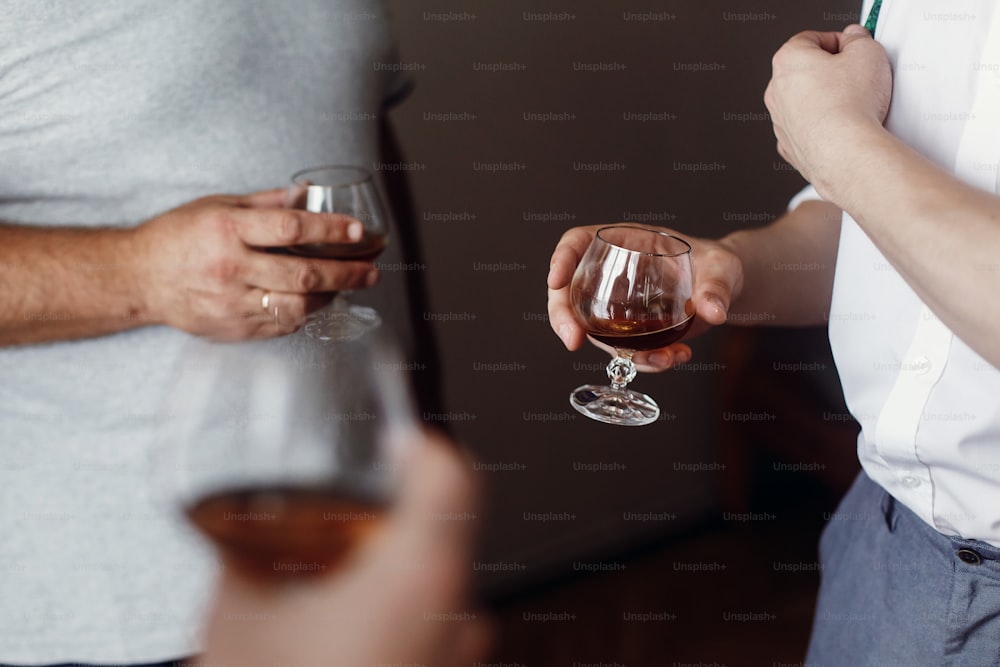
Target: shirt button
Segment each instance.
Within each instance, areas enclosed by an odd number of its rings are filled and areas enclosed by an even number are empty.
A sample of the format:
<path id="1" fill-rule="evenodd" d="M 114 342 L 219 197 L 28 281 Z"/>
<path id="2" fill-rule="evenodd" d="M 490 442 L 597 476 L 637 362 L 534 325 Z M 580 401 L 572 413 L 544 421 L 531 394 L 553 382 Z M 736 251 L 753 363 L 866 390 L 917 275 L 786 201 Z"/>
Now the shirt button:
<path id="1" fill-rule="evenodd" d="M 930 371 L 931 365 L 930 359 L 924 355 L 916 358 L 910 363 L 910 367 L 916 375 L 925 375 Z"/>
<path id="2" fill-rule="evenodd" d="M 901 479 L 902 485 L 907 488 L 915 488 L 921 485 L 921 481 L 919 478 L 911 476 L 906 476 Z"/>
<path id="3" fill-rule="evenodd" d="M 981 556 L 974 550 L 964 548 L 957 551 L 958 558 L 964 562 L 971 565 L 979 565 L 982 560 Z"/>

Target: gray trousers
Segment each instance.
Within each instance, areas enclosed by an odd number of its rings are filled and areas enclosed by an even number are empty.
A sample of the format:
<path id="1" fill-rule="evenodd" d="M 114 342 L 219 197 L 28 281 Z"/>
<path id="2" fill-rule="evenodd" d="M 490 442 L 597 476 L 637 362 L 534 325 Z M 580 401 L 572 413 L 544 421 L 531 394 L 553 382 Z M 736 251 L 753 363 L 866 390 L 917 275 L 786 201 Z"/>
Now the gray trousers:
<path id="1" fill-rule="evenodd" d="M 929 526 L 862 472 L 829 521 L 820 541 L 822 581 L 806 665 L 810 667 L 945 667 L 1000 666 L 1000 549 L 978 541 L 946 537 Z M 984 507 L 980 511 L 1000 513 L 1000 507 Z"/>

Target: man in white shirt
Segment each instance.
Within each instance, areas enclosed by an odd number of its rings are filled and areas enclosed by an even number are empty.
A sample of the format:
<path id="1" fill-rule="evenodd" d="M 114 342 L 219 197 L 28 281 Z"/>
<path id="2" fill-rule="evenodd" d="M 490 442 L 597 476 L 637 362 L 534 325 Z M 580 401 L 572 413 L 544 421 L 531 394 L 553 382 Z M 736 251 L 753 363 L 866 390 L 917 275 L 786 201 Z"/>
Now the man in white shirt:
<path id="1" fill-rule="evenodd" d="M 733 321 L 804 325 L 829 323 L 830 338 L 848 405 L 862 427 L 857 450 L 864 469 L 825 533 L 821 545 L 823 581 L 807 663 L 821 665 L 904 664 L 1000 665 L 1000 370 L 1000 299 L 996 294 L 1000 245 L 1000 11 L 988 0 L 963 0 L 942 6 L 930 0 L 884 0 L 874 40 L 860 25 L 839 33 L 801 33 L 775 54 L 773 78 L 765 95 L 781 153 L 813 186 L 792 202 L 789 213 L 768 227 L 694 242 L 696 324 L 691 334 L 724 322 L 728 316 L 767 313 L 768 318 L 732 317 Z M 595 227 L 567 231 L 554 253 L 548 280 L 550 323 L 569 349 L 581 347 L 585 335 L 570 309 L 568 284 Z M 644 370 L 661 370 L 690 359 L 691 349 L 683 343 L 634 357 Z M 777 270 L 787 262 L 808 262 L 822 268 L 809 273 Z"/>

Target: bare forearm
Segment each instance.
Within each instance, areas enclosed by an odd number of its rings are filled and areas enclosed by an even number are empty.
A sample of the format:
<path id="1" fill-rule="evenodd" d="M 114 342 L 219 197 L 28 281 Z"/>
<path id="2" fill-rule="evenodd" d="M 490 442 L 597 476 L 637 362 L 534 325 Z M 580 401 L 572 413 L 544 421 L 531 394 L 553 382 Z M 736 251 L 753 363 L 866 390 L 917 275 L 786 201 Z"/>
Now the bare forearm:
<path id="1" fill-rule="evenodd" d="M 110 334 L 149 323 L 139 288 L 137 260 L 132 251 L 132 232 L 127 230 L 54 228 L 0 225 L 0 346 L 5 346 L 91 337 Z"/>
<path id="2" fill-rule="evenodd" d="M 824 201 L 806 201 L 767 227 L 733 233 L 719 241 L 740 257 L 743 267 L 743 284 L 739 295 L 730 306 L 728 322 L 738 325 L 802 326 L 827 324 L 840 229 L 841 209 Z"/>
<path id="3" fill-rule="evenodd" d="M 824 184 L 831 199 L 843 205 L 910 286 L 942 321 L 976 352 L 995 365 L 1000 366 L 1000 339 L 996 336 L 1000 323 L 1000 300 L 996 293 L 1000 269 L 1000 197 L 966 184 L 944 171 L 879 127 L 866 129 L 849 144 L 864 147 L 864 153 L 856 151 L 850 167 Z"/>

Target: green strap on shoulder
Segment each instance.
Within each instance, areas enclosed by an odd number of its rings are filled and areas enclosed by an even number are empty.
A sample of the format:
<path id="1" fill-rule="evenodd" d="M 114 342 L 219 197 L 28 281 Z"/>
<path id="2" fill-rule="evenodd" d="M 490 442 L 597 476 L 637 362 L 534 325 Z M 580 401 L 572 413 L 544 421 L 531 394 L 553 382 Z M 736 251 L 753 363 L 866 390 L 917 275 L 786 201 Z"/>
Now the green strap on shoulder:
<path id="1" fill-rule="evenodd" d="M 875 32 L 882 4 L 882 0 L 875 0 L 875 1 L 870 11 L 864 26 L 874 38 Z"/>

